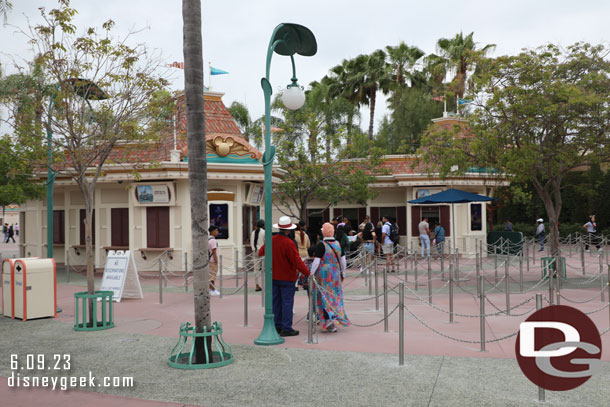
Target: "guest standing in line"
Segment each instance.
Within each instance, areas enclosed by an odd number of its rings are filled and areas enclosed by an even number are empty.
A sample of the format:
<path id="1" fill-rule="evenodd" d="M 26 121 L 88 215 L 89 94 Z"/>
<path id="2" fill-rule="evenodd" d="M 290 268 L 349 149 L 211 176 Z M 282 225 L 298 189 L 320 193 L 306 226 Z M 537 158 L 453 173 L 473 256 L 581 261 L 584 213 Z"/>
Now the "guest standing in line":
<path id="1" fill-rule="evenodd" d="M 422 221 L 418 225 L 419 235 L 421 247 L 421 255 L 423 259 L 425 256 L 425 251 L 427 251 L 427 256 L 430 257 L 430 239 L 429 235 L 430 231 L 429 228 L 428 217 L 424 217 Z"/>
<path id="2" fill-rule="evenodd" d="M 255 259 L 254 271 L 256 288 L 255 287 L 255 291 L 263 291 L 259 283 L 259 273 L 262 277 L 264 268 L 264 261 L 262 257 L 258 256 L 258 252 L 260 247 L 264 244 L 265 238 L 265 221 L 262 219 L 258 219 L 255 225 L 255 228 L 252 232 L 250 241 L 251 243 L 251 248 L 253 251 Z"/>
<path id="3" fill-rule="evenodd" d="M 281 337 L 297 336 L 300 332 L 292 327 L 293 320 L 293 313 L 295 289 L 295 283 L 297 279 L 298 272 L 300 272 L 305 276 L 309 276 L 310 272 L 299 255 L 296 244 L 289 236 L 290 231 L 297 227 L 288 216 L 282 216 L 277 224 L 272 227 L 279 229 L 279 233 L 272 238 L 273 251 L 272 258 L 272 288 L 274 320 L 276 329 Z M 265 256 L 265 246 L 263 245 L 259 251 L 259 256 Z"/>
<path id="4" fill-rule="evenodd" d="M 218 271 L 218 243 L 216 237 L 220 232 L 218 227 L 214 225 L 211 225 L 208 230 L 209 230 L 208 246 L 209 256 L 209 285 L 210 295 L 215 296 L 219 296 L 220 292 L 216 289 L 215 282 Z"/>
<path id="5" fill-rule="evenodd" d="M 295 236 L 295 240 L 297 243 L 298 252 L 302 259 L 308 258 L 308 252 L 307 250 L 310 246 L 310 240 L 308 235 L 305 230 L 305 222 L 301 220 L 297 225 Z"/>
<path id="6" fill-rule="evenodd" d="M 536 230 L 535 235 L 537 238 L 540 245 L 540 250 L 538 251 L 544 251 L 544 247 L 545 229 L 544 225 L 543 220 L 544 219 L 540 218 L 538 219 L 537 220 L 537 226 Z"/>
<path id="7" fill-rule="evenodd" d="M 583 225 L 587 233 L 587 237 L 585 245 L 585 251 L 588 252 L 590 251 L 589 248 L 590 245 L 595 244 L 599 252 L 601 249 L 599 242 L 596 235 L 597 231 L 596 220 L 595 215 L 591 215 L 588 222 Z"/>
<path id="8" fill-rule="evenodd" d="M 444 245 L 445 239 L 445 230 L 443 226 L 441 226 L 439 222 L 435 222 L 434 234 L 434 238 L 436 242 L 436 246 L 437 248 L 438 254 L 442 254 L 443 252 Z"/>
<path id="9" fill-rule="evenodd" d="M 322 242 L 318 243 L 315 249 L 315 257 L 311 269 L 311 273 L 315 275 L 316 281 L 318 285 L 315 292 L 318 317 L 325 332 L 337 332 L 336 324 L 347 326 L 351 324 L 345 312 L 343 301 L 343 297 L 342 282 L 345 276 L 346 262 L 345 257 L 342 253 L 340 244 L 334 237 L 334 227 L 329 223 L 325 223 L 322 228 L 322 232 L 324 237 Z"/>

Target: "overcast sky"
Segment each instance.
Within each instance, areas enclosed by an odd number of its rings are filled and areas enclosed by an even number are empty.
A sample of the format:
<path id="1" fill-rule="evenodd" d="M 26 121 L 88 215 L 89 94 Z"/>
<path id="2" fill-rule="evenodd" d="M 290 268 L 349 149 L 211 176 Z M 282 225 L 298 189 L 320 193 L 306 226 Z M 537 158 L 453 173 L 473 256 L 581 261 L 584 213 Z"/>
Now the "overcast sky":
<path id="1" fill-rule="evenodd" d="M 273 27 L 282 22 L 300 23 L 311 29 L 318 41 L 318 54 L 312 57 L 296 57 L 297 76 L 302 85 L 321 79 L 329 69 L 346 59 L 403 41 L 409 45 L 416 45 L 428 53 L 434 52 L 436 40 L 443 37 L 452 37 L 461 30 L 466 34 L 474 31 L 474 40 L 481 44 L 497 44 L 494 55 L 515 54 L 521 49 L 535 47 L 549 42 L 566 46 L 577 41 L 596 43 L 606 42 L 610 37 L 610 1 L 519 0 L 462 0 L 458 1 L 340 0 L 224 0 L 202 1 L 203 19 L 204 63 L 229 72 L 212 78 L 211 89 L 225 94 L 223 101 L 228 106 L 234 101 L 246 103 L 254 119 L 263 114 L 263 97 L 259 79 L 264 76 L 266 49 Z M 161 51 L 166 62 L 183 61 L 181 0 L 72 0 L 72 6 L 78 10 L 77 24 L 81 30 L 90 26 L 99 27 L 107 18 L 116 21 L 116 33 L 125 33 L 131 29 L 148 28 L 134 37 L 134 41 L 146 43 L 149 47 Z M 23 37 L 15 33 L 15 27 L 0 27 L 1 61 L 5 70 L 10 72 L 8 54 L 30 60 L 32 54 Z M 8 23 L 25 29 L 29 17 L 31 24 L 39 21 L 39 7 L 46 6 L 49 10 L 57 5 L 56 0 L 12 0 L 14 5 Z M 275 91 L 288 84 L 291 75 L 290 58 L 275 55 L 271 67 L 271 82 Z M 183 89 L 183 74 L 176 69 L 171 88 Z M 382 100 L 378 106 L 376 118 L 377 124 L 387 111 Z M 362 110 L 362 128 L 368 128 L 368 111 Z"/>

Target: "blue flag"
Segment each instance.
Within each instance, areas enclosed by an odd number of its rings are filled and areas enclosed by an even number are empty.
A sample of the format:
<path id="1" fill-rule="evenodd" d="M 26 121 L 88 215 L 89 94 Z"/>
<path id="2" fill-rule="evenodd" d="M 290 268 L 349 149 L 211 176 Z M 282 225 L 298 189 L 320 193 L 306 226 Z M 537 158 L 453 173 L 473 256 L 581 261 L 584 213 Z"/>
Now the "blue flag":
<path id="1" fill-rule="evenodd" d="M 210 66 L 210 74 L 213 75 L 217 75 L 228 74 L 229 72 L 215 68 Z"/>
<path id="2" fill-rule="evenodd" d="M 469 103 L 473 103 L 473 100 L 467 99 L 458 98 L 457 101 L 458 101 L 458 105 L 469 104 Z"/>

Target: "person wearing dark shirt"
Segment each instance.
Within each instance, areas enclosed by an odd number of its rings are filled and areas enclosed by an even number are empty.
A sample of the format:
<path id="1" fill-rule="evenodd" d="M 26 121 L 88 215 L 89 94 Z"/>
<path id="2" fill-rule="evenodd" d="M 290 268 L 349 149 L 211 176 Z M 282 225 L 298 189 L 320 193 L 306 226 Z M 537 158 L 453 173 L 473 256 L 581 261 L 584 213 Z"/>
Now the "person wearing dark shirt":
<path id="1" fill-rule="evenodd" d="M 296 244 L 288 235 L 296 226 L 288 216 L 282 216 L 277 224 L 272 227 L 279 229 L 279 233 L 272 238 L 273 249 L 272 260 L 272 290 L 274 321 L 277 330 L 281 337 L 290 336 L 296 336 L 300 332 L 292 328 L 295 288 L 295 284 L 299 271 L 305 276 L 309 276 L 310 272 L 308 268 L 303 262 L 298 252 Z M 259 251 L 259 256 L 265 255 L 265 245 Z"/>

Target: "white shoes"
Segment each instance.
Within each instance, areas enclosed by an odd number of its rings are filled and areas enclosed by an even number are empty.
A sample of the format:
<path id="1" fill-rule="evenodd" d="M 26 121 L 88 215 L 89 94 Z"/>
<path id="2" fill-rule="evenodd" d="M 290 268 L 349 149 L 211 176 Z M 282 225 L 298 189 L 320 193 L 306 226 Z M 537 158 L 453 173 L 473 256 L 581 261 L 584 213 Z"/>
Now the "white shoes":
<path id="1" fill-rule="evenodd" d="M 217 290 L 210 290 L 210 295 L 213 296 L 220 296 L 220 292 Z"/>

